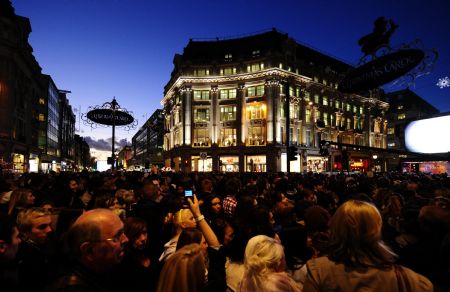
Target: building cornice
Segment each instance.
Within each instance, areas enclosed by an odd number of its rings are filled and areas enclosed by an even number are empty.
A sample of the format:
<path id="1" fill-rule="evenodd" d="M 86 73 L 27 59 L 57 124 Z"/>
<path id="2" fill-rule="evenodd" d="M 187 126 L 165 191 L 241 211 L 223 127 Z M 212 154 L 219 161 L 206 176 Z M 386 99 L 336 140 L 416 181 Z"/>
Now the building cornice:
<path id="1" fill-rule="evenodd" d="M 240 82 L 253 79 L 260 78 L 269 78 L 277 77 L 281 79 L 285 79 L 294 78 L 297 82 L 302 83 L 306 83 L 311 82 L 311 78 L 281 69 L 277 68 L 272 68 L 266 69 L 256 72 L 236 74 L 235 75 L 219 76 L 196 77 L 192 76 L 182 76 L 178 77 L 176 81 L 172 85 L 166 93 L 160 104 L 164 106 L 167 100 L 171 98 L 175 91 L 183 86 L 183 84 L 202 83 L 213 84 L 229 82 Z"/>

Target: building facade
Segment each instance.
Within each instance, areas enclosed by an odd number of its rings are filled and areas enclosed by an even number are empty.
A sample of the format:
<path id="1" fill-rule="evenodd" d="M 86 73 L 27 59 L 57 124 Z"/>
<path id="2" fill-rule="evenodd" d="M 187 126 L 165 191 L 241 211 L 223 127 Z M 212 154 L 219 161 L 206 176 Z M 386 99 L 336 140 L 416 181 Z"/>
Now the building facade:
<path id="1" fill-rule="evenodd" d="M 1 171 L 20 172 L 28 171 L 31 165 L 37 165 L 42 150 L 37 146 L 40 126 L 38 106 L 40 100 L 45 97 L 47 89 L 41 73 L 41 68 L 33 55 L 33 50 L 28 41 L 31 30 L 30 19 L 16 15 L 10 1 L 0 0 L 0 167 Z"/>
<path id="2" fill-rule="evenodd" d="M 388 121 L 387 138 L 387 148 L 403 151 L 407 151 L 405 144 L 405 129 L 408 124 L 413 121 L 432 117 L 439 114 L 439 110 L 434 107 L 421 97 L 414 93 L 412 90 L 407 89 L 389 93 L 384 95 L 384 100 L 390 104 L 390 108 L 387 112 L 386 117 Z M 388 170 L 401 170 L 400 167 L 403 160 L 409 160 L 408 154 L 394 154 L 389 156 L 388 163 Z"/>
<path id="3" fill-rule="evenodd" d="M 340 150 L 331 148 L 327 157 L 320 155 L 320 140 L 382 148 L 386 147 L 387 122 L 384 117 L 388 104 L 374 97 L 338 93 L 336 88 L 339 80 L 352 66 L 300 44 L 276 29 L 264 33 L 236 39 L 205 41 L 190 41 L 181 55 L 176 55 L 170 81 L 165 87 L 163 101 L 166 133 L 164 137 L 165 165 L 188 171 L 227 171 L 264 172 L 287 171 L 323 171 L 339 168 Z M 348 150 L 350 161 L 358 162 L 354 168 L 369 167 L 369 153 Z M 287 161 L 287 148 L 293 144 L 298 151 L 297 160 Z"/>
<path id="4" fill-rule="evenodd" d="M 75 169 L 75 154 L 74 143 L 75 127 L 76 119 L 71 106 L 67 97 L 69 91 L 59 90 L 59 105 L 60 109 L 59 126 L 60 129 L 59 134 L 60 147 L 61 159 L 61 170 L 66 171 Z"/>
<path id="5" fill-rule="evenodd" d="M 133 158 L 131 164 L 139 165 L 149 169 L 151 165 L 155 165 L 162 166 L 164 161 L 163 158 L 164 125 L 164 118 L 162 109 L 157 109 L 137 132 L 132 138 Z"/>
<path id="6" fill-rule="evenodd" d="M 74 150 L 75 170 L 79 171 L 91 167 L 91 163 L 90 148 L 88 144 L 84 139 L 84 138 L 76 134 L 74 136 Z"/>
<path id="7" fill-rule="evenodd" d="M 31 32 L 31 25 L 28 18 L 16 15 L 10 1 L 6 0 L 0 0 L 0 167 L 2 171 L 22 173 L 23 172 L 52 171 L 67 170 L 73 168 L 64 166 L 73 164 L 73 142 L 75 118 L 65 95 L 68 92 L 59 90 L 49 75 L 42 74 L 42 70 L 33 54 L 33 50 L 28 41 L 28 37 Z"/>

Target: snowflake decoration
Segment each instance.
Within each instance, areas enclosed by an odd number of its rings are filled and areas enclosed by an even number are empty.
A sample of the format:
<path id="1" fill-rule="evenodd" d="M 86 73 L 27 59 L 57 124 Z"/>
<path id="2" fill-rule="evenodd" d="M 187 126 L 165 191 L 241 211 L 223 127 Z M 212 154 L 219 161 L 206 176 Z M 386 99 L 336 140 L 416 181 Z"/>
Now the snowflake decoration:
<path id="1" fill-rule="evenodd" d="M 446 87 L 450 87 L 450 81 L 449 77 L 446 76 L 445 78 L 439 78 L 439 80 L 437 84 L 436 85 L 440 87 L 442 89 Z"/>

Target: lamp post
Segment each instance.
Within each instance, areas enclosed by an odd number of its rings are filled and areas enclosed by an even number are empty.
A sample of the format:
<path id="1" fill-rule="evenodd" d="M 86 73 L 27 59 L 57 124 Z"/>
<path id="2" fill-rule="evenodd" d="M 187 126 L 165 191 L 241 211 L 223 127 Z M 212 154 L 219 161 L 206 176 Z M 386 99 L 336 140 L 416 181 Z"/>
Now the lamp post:
<path id="1" fill-rule="evenodd" d="M 136 128 L 138 122 L 132 115 L 132 113 L 123 108 L 121 108 L 114 97 L 112 101 L 104 103 L 102 106 L 88 107 L 89 111 L 85 114 L 82 114 L 81 118 L 85 124 L 89 125 L 93 128 L 100 124 L 106 126 L 112 126 L 112 136 L 111 157 L 109 162 L 111 162 L 111 169 L 114 170 L 116 158 L 115 155 L 115 130 L 116 126 L 124 126 L 127 130 L 131 130 Z"/>

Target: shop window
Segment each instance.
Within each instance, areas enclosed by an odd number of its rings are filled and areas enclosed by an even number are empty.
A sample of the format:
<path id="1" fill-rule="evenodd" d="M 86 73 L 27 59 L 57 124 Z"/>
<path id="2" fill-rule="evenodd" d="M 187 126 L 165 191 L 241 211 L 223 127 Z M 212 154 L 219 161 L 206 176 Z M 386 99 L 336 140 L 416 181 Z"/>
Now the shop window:
<path id="1" fill-rule="evenodd" d="M 265 136 L 265 127 L 263 126 L 254 126 L 248 128 L 248 132 L 247 145 L 250 146 L 258 146 L 265 145 L 266 141 Z"/>
<path id="2" fill-rule="evenodd" d="M 194 122 L 209 122 L 210 118 L 210 112 L 209 108 L 195 108 L 194 111 Z"/>
<path id="3" fill-rule="evenodd" d="M 211 146 L 210 144 L 209 129 L 206 129 L 203 128 L 199 129 L 194 129 L 194 133 L 193 146 L 196 147 L 207 147 Z"/>
<path id="4" fill-rule="evenodd" d="M 236 129 L 234 128 L 222 128 L 220 131 L 220 139 L 219 146 L 224 147 L 236 146 Z"/>
<path id="5" fill-rule="evenodd" d="M 222 106 L 220 109 L 220 121 L 232 121 L 236 120 L 236 106 Z"/>

